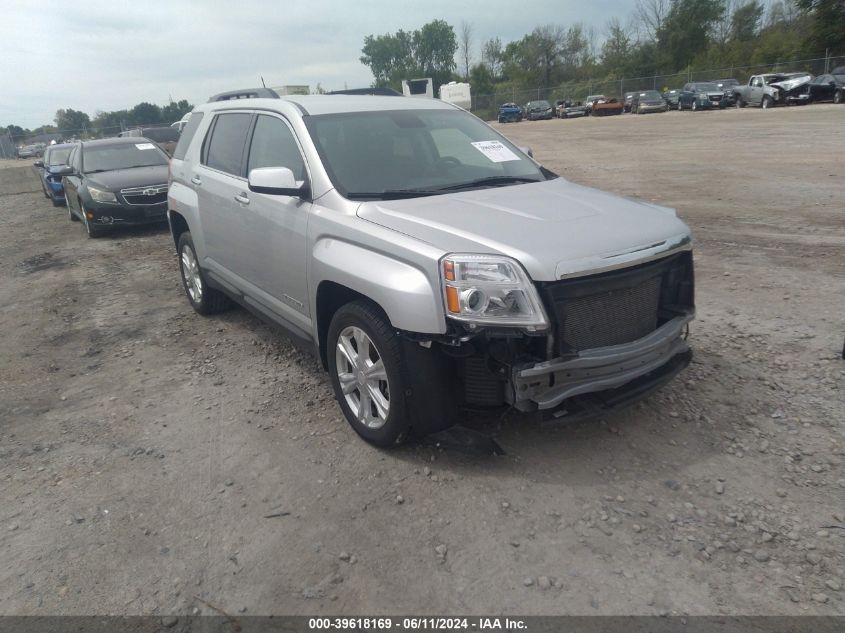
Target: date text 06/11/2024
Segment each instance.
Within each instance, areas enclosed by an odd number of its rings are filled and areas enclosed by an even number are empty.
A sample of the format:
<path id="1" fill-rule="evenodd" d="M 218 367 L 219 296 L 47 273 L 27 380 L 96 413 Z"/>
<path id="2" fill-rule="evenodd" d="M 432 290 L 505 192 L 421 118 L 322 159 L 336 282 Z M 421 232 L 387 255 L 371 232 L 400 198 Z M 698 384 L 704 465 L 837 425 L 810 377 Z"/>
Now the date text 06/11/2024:
<path id="1" fill-rule="evenodd" d="M 475 618 L 457 617 L 410 617 L 396 618 L 380 616 L 381 617 L 359 617 L 309 618 L 308 624 L 309 630 L 347 630 L 351 629 L 378 630 L 389 630 L 393 629 L 410 631 L 415 630 L 442 631 L 455 630 L 526 630 L 526 624 L 523 620 L 497 617 L 479 617 Z"/>

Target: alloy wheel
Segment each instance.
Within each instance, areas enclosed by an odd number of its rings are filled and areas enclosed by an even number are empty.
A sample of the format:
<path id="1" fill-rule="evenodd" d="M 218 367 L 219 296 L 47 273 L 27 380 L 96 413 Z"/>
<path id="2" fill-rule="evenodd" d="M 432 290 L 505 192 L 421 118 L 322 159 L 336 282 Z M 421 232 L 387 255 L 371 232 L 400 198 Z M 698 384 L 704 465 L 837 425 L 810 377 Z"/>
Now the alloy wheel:
<path id="1" fill-rule="evenodd" d="M 181 266 L 187 292 L 192 302 L 198 305 L 202 300 L 203 284 L 196 258 L 192 249 L 187 244 L 183 246 L 180 258 Z"/>
<path id="2" fill-rule="evenodd" d="M 382 357 L 372 340 L 363 329 L 355 326 L 348 326 L 342 330 L 338 338 L 335 357 L 338 381 L 347 404 L 358 422 L 369 429 L 379 429 L 386 423 L 390 408 L 390 388 L 387 374 Z"/>

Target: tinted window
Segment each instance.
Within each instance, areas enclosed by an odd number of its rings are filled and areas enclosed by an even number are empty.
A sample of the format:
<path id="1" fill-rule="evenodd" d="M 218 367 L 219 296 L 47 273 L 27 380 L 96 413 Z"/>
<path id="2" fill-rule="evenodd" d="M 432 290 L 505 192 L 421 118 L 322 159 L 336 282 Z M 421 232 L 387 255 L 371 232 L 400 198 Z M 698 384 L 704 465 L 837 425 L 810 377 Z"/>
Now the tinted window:
<path id="1" fill-rule="evenodd" d="M 83 172 L 88 173 L 99 171 L 108 171 L 158 165 L 166 165 L 168 161 L 167 157 L 156 145 L 139 138 L 136 142 L 118 143 L 95 146 L 86 146 L 83 155 Z"/>
<path id="2" fill-rule="evenodd" d="M 162 143 L 169 142 L 174 142 L 179 140 L 179 133 L 175 128 L 171 128 L 146 128 L 141 131 L 141 135 L 153 141 Z"/>
<path id="3" fill-rule="evenodd" d="M 203 116 L 203 112 L 193 112 L 190 117 L 182 132 L 177 145 L 173 153 L 173 158 L 183 160 L 191 141 L 195 135 Z"/>
<path id="4" fill-rule="evenodd" d="M 286 167 L 290 169 L 298 181 L 306 178 L 305 166 L 294 137 L 287 125 L 281 120 L 272 116 L 261 115 L 257 119 L 253 134 L 249 156 L 247 174 L 253 169 L 264 167 Z"/>
<path id="5" fill-rule="evenodd" d="M 212 135 L 207 145 L 204 164 L 211 168 L 235 175 L 241 176 L 243 152 L 248 129 L 252 115 L 245 113 L 219 114 L 212 130 Z"/>

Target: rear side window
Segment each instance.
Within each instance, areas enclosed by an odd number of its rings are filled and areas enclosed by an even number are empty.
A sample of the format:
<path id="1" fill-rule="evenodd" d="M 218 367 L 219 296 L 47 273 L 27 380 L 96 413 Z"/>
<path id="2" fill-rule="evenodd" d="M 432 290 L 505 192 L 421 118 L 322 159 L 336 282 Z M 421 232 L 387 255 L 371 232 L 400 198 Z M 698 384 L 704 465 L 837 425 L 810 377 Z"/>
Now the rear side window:
<path id="1" fill-rule="evenodd" d="M 246 138 L 252 115 L 247 113 L 218 114 L 211 131 L 211 137 L 206 141 L 205 156 L 203 162 L 207 167 L 235 175 L 240 176 L 242 172 L 242 162 Z"/>
<path id="2" fill-rule="evenodd" d="M 290 168 L 297 180 L 305 180 L 306 176 L 304 162 L 292 132 L 281 119 L 261 114 L 257 119 L 253 134 L 249 155 L 247 175 L 252 169 L 266 167 L 285 167 Z"/>
<path id="3" fill-rule="evenodd" d="M 177 145 L 173 153 L 173 158 L 183 160 L 186 153 L 203 117 L 203 112 L 193 112 L 182 132 Z"/>

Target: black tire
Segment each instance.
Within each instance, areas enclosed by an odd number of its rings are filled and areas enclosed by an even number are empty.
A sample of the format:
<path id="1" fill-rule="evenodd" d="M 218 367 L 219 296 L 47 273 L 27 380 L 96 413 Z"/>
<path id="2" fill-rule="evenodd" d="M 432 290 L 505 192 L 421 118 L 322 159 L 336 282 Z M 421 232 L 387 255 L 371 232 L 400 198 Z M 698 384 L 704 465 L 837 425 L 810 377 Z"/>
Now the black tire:
<path id="1" fill-rule="evenodd" d="M 691 106 L 691 110 L 695 112 L 696 111 L 698 110 L 697 103 L 697 101 L 693 101 Z"/>
<path id="2" fill-rule="evenodd" d="M 683 105 L 679 98 L 677 105 L 677 109 L 678 111 L 682 111 L 683 109 Z"/>
<path id="3" fill-rule="evenodd" d="M 745 103 L 742 98 L 741 96 L 737 95 L 735 99 L 735 107 L 739 109 L 743 108 L 745 107 Z"/>
<path id="4" fill-rule="evenodd" d="M 66 203 L 69 221 L 73 222 L 77 222 L 80 220 L 79 219 L 75 214 L 72 209 L 71 205 L 69 201 L 66 202 Z"/>
<path id="5" fill-rule="evenodd" d="M 773 101 L 771 97 L 765 94 L 761 102 L 761 108 L 764 109 L 768 109 L 773 106 Z"/>
<path id="6" fill-rule="evenodd" d="M 420 435 L 439 431 L 454 424 L 457 408 L 451 386 L 456 382 L 454 362 L 436 349 L 426 349 L 414 342 L 400 339 L 380 308 L 365 299 L 343 305 L 334 315 L 330 324 L 326 343 L 329 372 L 336 398 L 350 426 L 366 441 L 376 446 L 387 447 L 399 444 L 413 432 Z M 384 365 L 389 393 L 389 406 L 387 416 L 380 427 L 373 428 L 358 420 L 343 392 L 338 374 L 337 348 L 341 334 L 349 328 L 360 328 L 371 341 Z"/>
<path id="7" fill-rule="evenodd" d="M 64 202 L 60 199 L 50 196 L 51 201 L 53 206 L 56 207 L 61 207 Z"/>
<path id="8" fill-rule="evenodd" d="M 844 97 L 843 99 L 843 92 L 842 90 L 838 90 L 834 92 L 833 103 L 838 104 L 842 104 L 845 99 Z"/>
<path id="9" fill-rule="evenodd" d="M 209 315 L 221 312 L 230 307 L 231 302 L 226 295 L 208 285 L 204 273 L 199 266 L 199 262 L 190 232 L 186 231 L 180 235 L 177 246 L 177 254 L 180 273 L 186 295 L 191 305 L 196 312 L 202 315 Z M 185 266 L 183 262 L 183 253 L 185 249 L 189 250 L 193 261 L 196 265 L 196 274 L 199 279 L 199 292 L 191 293 L 192 286 L 186 276 Z"/>

